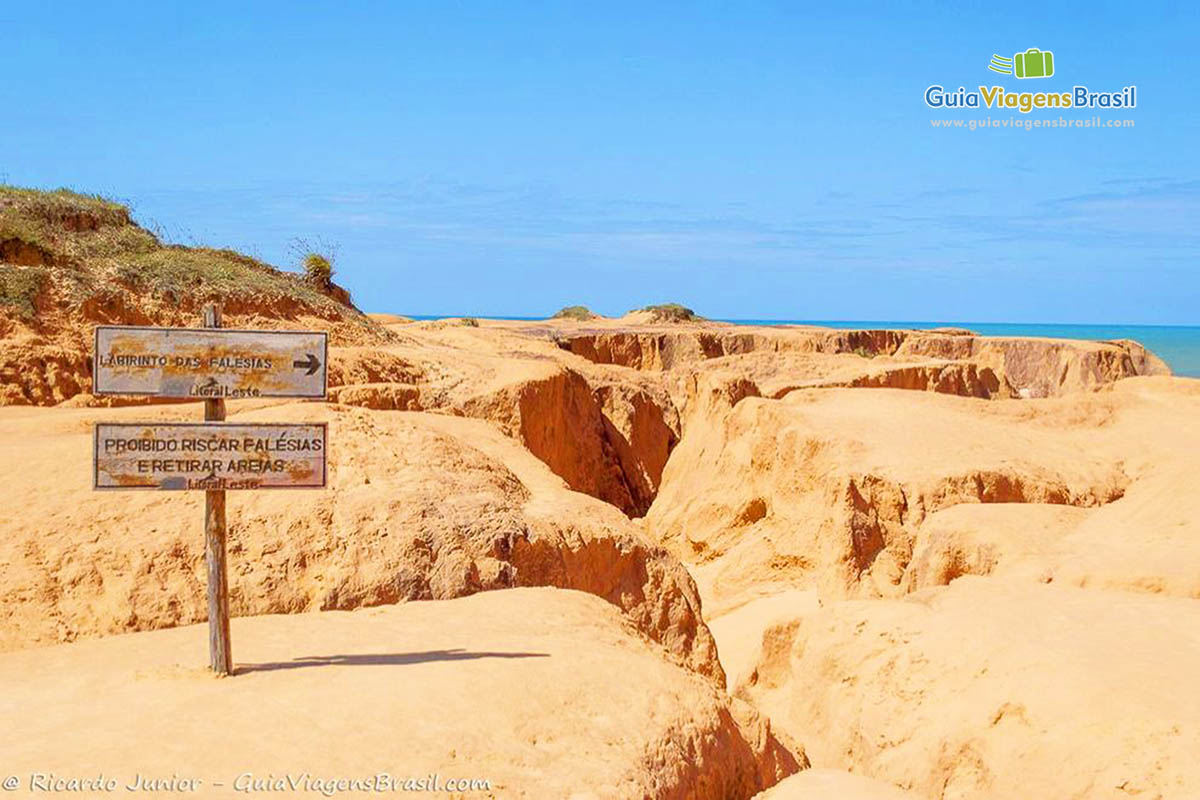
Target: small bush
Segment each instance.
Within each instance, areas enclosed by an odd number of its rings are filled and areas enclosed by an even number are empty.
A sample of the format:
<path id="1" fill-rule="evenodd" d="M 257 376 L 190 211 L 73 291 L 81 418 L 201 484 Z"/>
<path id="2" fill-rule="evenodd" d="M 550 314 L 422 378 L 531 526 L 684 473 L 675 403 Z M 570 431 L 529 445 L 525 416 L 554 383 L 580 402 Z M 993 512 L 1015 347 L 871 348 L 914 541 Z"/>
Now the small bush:
<path id="1" fill-rule="evenodd" d="M 852 352 L 856 355 L 860 357 L 869 359 L 873 358 L 878 354 L 864 347 L 860 346 L 855 348 Z"/>
<path id="2" fill-rule="evenodd" d="M 294 258 L 309 284 L 326 293 L 333 287 L 333 280 L 339 247 L 320 238 L 311 239 L 296 237 L 289 242 L 288 249 L 290 256 Z"/>
<path id="3" fill-rule="evenodd" d="M 465 317 L 460 320 L 460 324 L 464 326 L 471 327 L 479 327 L 479 322 L 476 318 L 472 317 Z"/>
<path id="4" fill-rule="evenodd" d="M 585 306 L 581 305 L 566 306 L 553 315 L 552 319 L 567 319 L 581 321 L 594 319 L 598 316 Z"/>
<path id="5" fill-rule="evenodd" d="M 304 256 L 303 263 L 304 273 L 309 281 L 323 288 L 328 288 L 332 284 L 333 266 L 330 259 L 324 255 L 314 252 L 310 252 Z"/>
<path id="6" fill-rule="evenodd" d="M 676 303 L 667 303 L 646 306 L 640 311 L 649 312 L 655 321 L 679 322 L 684 321 L 697 321 L 703 319 L 691 309 Z"/>

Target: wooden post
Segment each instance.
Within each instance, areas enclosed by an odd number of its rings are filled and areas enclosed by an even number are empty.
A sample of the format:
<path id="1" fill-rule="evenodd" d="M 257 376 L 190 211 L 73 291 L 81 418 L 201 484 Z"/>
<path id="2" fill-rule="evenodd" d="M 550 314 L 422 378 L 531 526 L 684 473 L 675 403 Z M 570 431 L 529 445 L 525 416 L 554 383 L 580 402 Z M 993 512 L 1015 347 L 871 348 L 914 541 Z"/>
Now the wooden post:
<path id="1" fill-rule="evenodd" d="M 226 556 L 226 491 L 207 489 L 205 493 L 205 543 L 207 574 L 207 594 L 211 670 L 215 673 L 223 676 L 232 672 Z M 224 399 L 205 399 L 205 421 L 223 421 L 225 417 Z M 220 308 L 210 303 L 203 308 L 203 328 L 221 328 Z"/>

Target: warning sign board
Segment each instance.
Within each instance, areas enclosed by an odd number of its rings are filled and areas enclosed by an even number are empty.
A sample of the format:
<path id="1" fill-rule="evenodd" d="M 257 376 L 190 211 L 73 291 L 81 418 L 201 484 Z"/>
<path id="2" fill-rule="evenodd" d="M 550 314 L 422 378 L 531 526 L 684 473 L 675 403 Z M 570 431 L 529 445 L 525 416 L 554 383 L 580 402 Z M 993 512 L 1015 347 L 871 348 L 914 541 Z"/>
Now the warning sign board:
<path id="1" fill-rule="evenodd" d="M 94 435 L 94 489 L 221 490 L 287 488 L 323 488 L 326 483 L 326 423 L 247 424 L 206 422 L 202 423 L 97 423 Z"/>

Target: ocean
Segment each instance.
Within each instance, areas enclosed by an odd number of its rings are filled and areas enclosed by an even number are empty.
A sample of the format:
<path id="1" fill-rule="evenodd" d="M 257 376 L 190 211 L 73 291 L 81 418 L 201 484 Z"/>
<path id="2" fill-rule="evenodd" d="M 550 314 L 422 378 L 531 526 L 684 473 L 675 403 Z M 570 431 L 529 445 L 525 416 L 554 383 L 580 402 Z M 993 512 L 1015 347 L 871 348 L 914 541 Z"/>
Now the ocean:
<path id="1" fill-rule="evenodd" d="M 920 322 L 911 321 L 829 320 L 777 320 L 726 319 L 718 321 L 740 324 L 767 325 L 815 325 L 834 328 L 876 328 L 927 329 L 941 327 L 962 327 L 989 336 L 1028 336 L 1054 338 L 1094 340 L 1129 339 L 1137 341 L 1167 362 L 1175 375 L 1200 378 L 1200 326 L 1106 325 L 1081 325 L 1030 323 Z M 412 318 L 428 320 L 442 318 L 449 315 L 408 315 Z M 479 318 L 541 320 L 545 317 L 481 317 Z"/>

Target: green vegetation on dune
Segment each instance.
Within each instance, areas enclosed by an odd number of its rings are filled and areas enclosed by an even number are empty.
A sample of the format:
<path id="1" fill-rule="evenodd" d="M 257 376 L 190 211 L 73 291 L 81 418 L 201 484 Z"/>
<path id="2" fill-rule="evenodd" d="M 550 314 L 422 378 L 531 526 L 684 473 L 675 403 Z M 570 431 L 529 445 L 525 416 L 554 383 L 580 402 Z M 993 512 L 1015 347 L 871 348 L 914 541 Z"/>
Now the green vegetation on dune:
<path id="1" fill-rule="evenodd" d="M 36 312 L 38 295 L 42 292 L 48 281 L 48 270 L 40 267 L 14 267 L 0 263 L 0 306 L 6 306 L 14 309 L 19 317 L 27 321 L 31 320 Z"/>
<path id="2" fill-rule="evenodd" d="M 0 206 L 18 204 L 25 214 L 51 221 L 60 220 L 64 215 L 84 212 L 89 213 L 111 224 L 124 224 L 129 222 L 129 211 L 126 206 L 116 201 L 98 194 L 81 193 L 67 188 L 60 188 L 53 190 L 39 190 L 0 184 Z"/>
<path id="3" fill-rule="evenodd" d="M 113 274 L 118 281 L 152 296 L 173 300 L 184 294 L 215 295 L 225 297 L 264 295 L 288 295 L 300 301 L 316 305 L 332 302 L 314 286 L 297 275 L 282 272 L 254 259 L 231 250 L 170 246 L 130 255 L 114 267 Z"/>
<path id="4" fill-rule="evenodd" d="M 16 250 L 14 242 L 19 242 L 41 251 L 44 255 L 57 252 L 65 261 L 112 255 L 129 250 L 157 246 L 158 242 L 151 234 L 132 224 L 127 207 L 98 196 L 81 194 L 65 189 L 46 192 L 0 185 L 0 241 L 9 243 L 8 251 Z"/>
<path id="5" fill-rule="evenodd" d="M 552 319 L 568 319 L 582 321 L 594 319 L 598 316 L 588 308 L 582 305 L 565 306 L 553 315 Z"/>
<path id="6" fill-rule="evenodd" d="M 330 258 L 319 253 L 309 252 L 303 259 L 303 267 L 305 275 L 310 281 L 319 286 L 326 287 L 332 282 L 333 266 Z"/>
<path id="7" fill-rule="evenodd" d="M 642 308 L 641 311 L 650 313 L 655 321 L 698 321 L 704 319 L 691 309 L 680 304 L 674 303 L 653 304 Z"/>
<path id="8" fill-rule="evenodd" d="M 348 294 L 332 284 L 332 263 L 312 264 L 308 275 L 281 271 L 265 263 L 231 250 L 163 244 L 153 233 L 135 224 L 127 206 L 102 197 L 65 190 L 43 191 L 0 185 L 0 309 L 10 307 L 27 322 L 39 314 L 38 296 L 47 297 L 46 307 L 69 313 L 124 291 L 152 304 L 154 317 L 193 312 L 203 303 L 218 299 L 270 316 L 300 313 L 373 325 L 350 306 Z"/>

